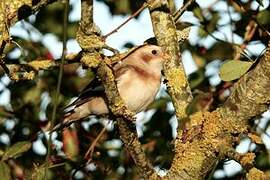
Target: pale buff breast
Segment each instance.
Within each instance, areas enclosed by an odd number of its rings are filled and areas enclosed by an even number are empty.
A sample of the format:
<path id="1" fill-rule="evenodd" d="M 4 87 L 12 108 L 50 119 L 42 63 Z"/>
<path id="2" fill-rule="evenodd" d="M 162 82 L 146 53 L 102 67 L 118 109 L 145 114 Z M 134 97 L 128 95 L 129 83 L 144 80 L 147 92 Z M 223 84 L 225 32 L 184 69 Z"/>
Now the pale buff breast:
<path id="1" fill-rule="evenodd" d="M 147 80 L 143 78 L 132 78 L 132 81 L 128 80 L 127 76 L 132 77 L 137 76 L 136 72 L 132 71 L 128 71 L 128 72 L 124 74 L 119 78 L 122 78 L 117 80 L 118 82 L 117 84 L 120 95 L 125 102 L 127 107 L 127 108 L 136 113 L 140 112 L 146 109 L 148 105 L 152 103 L 159 89 L 160 85 L 160 78 L 153 79 L 149 80 Z"/>

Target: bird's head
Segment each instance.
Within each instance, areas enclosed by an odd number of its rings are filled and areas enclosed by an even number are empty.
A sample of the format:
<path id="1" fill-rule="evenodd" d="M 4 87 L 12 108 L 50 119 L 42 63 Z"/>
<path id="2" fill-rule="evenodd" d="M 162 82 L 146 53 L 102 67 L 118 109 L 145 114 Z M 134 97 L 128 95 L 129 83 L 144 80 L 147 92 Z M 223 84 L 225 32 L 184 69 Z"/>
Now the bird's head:
<path id="1" fill-rule="evenodd" d="M 142 64 L 148 68 L 149 68 L 149 70 L 159 73 L 161 72 L 163 68 L 163 64 L 165 60 L 165 53 L 163 52 L 161 47 L 154 45 L 145 45 L 136 50 L 137 51 L 133 54 L 136 56 L 137 56 L 139 61 L 142 61 Z"/>

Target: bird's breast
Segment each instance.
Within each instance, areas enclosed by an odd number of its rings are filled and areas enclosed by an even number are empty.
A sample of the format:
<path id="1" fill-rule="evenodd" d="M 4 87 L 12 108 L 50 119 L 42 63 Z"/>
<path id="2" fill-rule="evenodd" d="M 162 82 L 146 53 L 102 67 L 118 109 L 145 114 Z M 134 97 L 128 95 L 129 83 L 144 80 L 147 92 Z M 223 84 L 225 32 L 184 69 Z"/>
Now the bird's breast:
<path id="1" fill-rule="evenodd" d="M 154 78 L 156 79 L 144 78 L 140 78 L 136 73 L 132 72 L 128 72 L 123 75 L 117 80 L 117 84 L 120 95 L 125 102 L 127 106 L 127 108 L 136 113 L 140 112 L 146 109 L 149 104 L 153 102 L 158 91 L 160 86 L 160 79 Z"/>

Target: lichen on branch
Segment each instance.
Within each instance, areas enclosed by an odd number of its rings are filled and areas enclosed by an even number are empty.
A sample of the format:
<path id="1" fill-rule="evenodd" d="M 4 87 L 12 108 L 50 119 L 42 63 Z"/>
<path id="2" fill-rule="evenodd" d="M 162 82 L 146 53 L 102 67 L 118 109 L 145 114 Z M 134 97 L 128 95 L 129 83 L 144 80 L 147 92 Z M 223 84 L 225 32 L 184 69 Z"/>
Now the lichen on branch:
<path id="1" fill-rule="evenodd" d="M 102 49 L 109 47 L 105 44 L 105 39 L 101 37 L 97 27 L 93 21 L 93 0 L 82 0 L 81 6 L 82 6 L 82 16 L 79 29 L 77 33 L 77 38 L 76 38 L 82 49 L 82 54 L 81 63 L 89 67 L 97 68 L 97 75 L 103 84 L 105 88 L 106 97 L 108 101 L 109 108 L 113 115 L 116 119 L 118 127 L 120 133 L 120 137 L 128 151 L 131 155 L 142 176 L 146 178 L 155 177 L 156 175 L 153 168 L 151 164 L 147 158 L 138 139 L 135 129 L 128 128 L 133 126 L 134 118 L 134 113 L 133 113 L 127 109 L 124 102 L 120 96 L 114 79 L 114 75 L 112 70 L 109 66 L 112 63 L 117 62 L 122 55 L 117 54 L 111 59 L 103 55 L 101 55 Z M 112 47 L 108 49 L 113 50 Z M 106 63 L 106 62 L 110 64 L 108 66 Z"/>
<path id="2" fill-rule="evenodd" d="M 177 178 L 184 179 L 203 179 L 212 169 L 217 162 L 227 157 L 238 160 L 243 166 L 249 169 L 253 166 L 252 162 L 254 157 L 253 153 L 240 155 L 236 153 L 231 153 L 234 144 L 239 143 L 236 139 L 237 135 L 247 134 L 248 130 L 248 120 L 253 117 L 262 113 L 267 110 L 270 99 L 270 87 L 269 83 L 270 71 L 270 45 L 264 55 L 256 67 L 242 77 L 235 85 L 232 93 L 223 106 L 210 113 L 211 112 L 198 112 L 194 115 L 190 117 L 193 126 L 183 132 L 178 134 L 175 144 L 175 156 L 171 168 L 168 173 L 168 178 L 173 179 Z M 254 170 L 250 170 L 251 174 L 249 173 L 246 177 L 254 177 L 256 176 L 265 177 L 262 171 L 256 170 L 255 174 L 251 176 Z"/>
<path id="3" fill-rule="evenodd" d="M 5 72 L 11 79 L 16 81 L 21 80 L 32 80 L 34 77 L 36 75 L 32 72 L 22 72 L 18 73 L 20 74 L 19 76 L 17 72 L 10 72 L 4 61 L 4 56 L 3 54 L 5 46 L 11 43 L 11 38 L 9 35 L 9 28 L 16 22 L 27 17 L 32 14 L 36 12 L 41 8 L 52 2 L 57 1 L 55 0 L 41 0 L 37 2 L 35 2 L 31 0 L 12 0 L 14 1 L 6 0 L 2 0 L 0 3 L 0 53 L 0 57 L 1 65 Z"/>
<path id="4" fill-rule="evenodd" d="M 270 100 L 270 43 L 269 41 L 268 47 L 264 55 L 259 61 L 260 61 L 255 68 L 254 68 L 249 72 L 240 78 L 236 84 L 234 85 L 232 93 L 223 106 L 219 110 L 221 114 L 225 117 L 230 117 L 238 121 L 244 119 L 244 120 L 249 119 L 264 112 L 268 109 Z"/>
<path id="5" fill-rule="evenodd" d="M 184 69 L 181 59 L 180 49 L 179 46 L 177 33 L 175 25 L 172 17 L 169 11 L 169 6 L 167 1 L 153 0 L 148 0 L 149 8 L 153 27 L 154 33 L 158 43 L 163 49 L 168 56 L 166 60 L 164 65 L 164 69 L 165 81 L 175 109 L 177 117 L 180 123 L 182 119 L 187 118 L 186 109 L 188 105 L 192 100 L 192 96 L 191 92 Z"/>

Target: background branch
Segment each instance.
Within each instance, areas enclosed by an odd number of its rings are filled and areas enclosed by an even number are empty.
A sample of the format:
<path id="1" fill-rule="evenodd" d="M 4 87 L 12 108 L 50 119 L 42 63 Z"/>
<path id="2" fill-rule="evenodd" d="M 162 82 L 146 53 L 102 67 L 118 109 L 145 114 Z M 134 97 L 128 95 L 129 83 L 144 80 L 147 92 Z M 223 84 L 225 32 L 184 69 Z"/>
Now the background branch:
<path id="1" fill-rule="evenodd" d="M 69 0 L 65 0 L 61 3 L 63 3 L 64 14 L 63 21 L 63 29 L 62 27 L 63 33 L 63 45 L 61 58 L 61 62 L 59 70 L 57 83 L 56 92 L 53 98 L 54 98 L 53 110 L 52 113 L 50 123 L 50 132 L 54 127 L 56 119 L 56 115 L 59 102 L 60 91 L 63 75 L 64 64 L 67 48 L 67 38 L 68 20 L 69 4 Z M 48 179 L 49 160 L 53 149 L 52 144 L 52 133 L 49 134 L 49 138 L 47 141 L 48 145 L 47 152 L 46 161 L 45 178 Z"/>
<path id="2" fill-rule="evenodd" d="M 178 10 L 173 14 L 174 17 L 173 18 L 174 22 L 177 22 L 182 15 L 193 2 L 195 2 L 195 0 L 190 0 L 188 1 Z"/>

